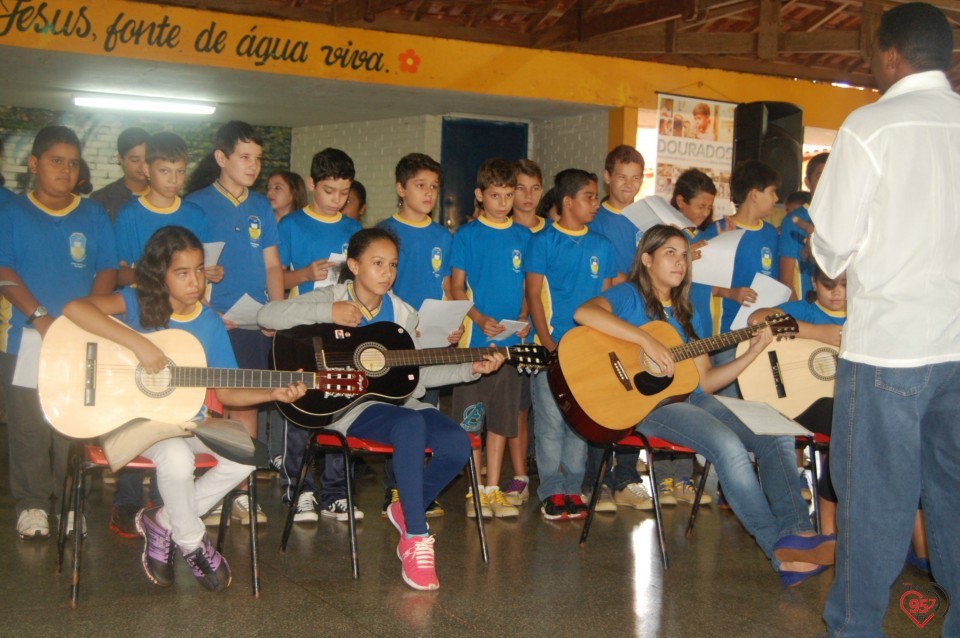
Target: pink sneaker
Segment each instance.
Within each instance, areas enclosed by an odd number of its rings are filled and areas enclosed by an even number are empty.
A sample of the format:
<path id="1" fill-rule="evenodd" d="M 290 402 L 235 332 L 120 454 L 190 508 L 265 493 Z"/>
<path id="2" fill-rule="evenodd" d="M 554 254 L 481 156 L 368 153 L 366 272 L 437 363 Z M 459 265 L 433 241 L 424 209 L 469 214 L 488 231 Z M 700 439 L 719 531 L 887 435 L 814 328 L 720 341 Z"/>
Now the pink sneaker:
<path id="1" fill-rule="evenodd" d="M 436 575 L 434 546 L 435 540 L 434 536 L 423 537 L 401 538 L 397 548 L 398 555 L 402 562 L 402 577 L 407 584 L 416 590 L 435 590 L 439 588 L 439 583 Z"/>
<path id="2" fill-rule="evenodd" d="M 400 534 L 402 540 L 406 535 L 406 528 L 404 516 L 400 502 L 398 500 L 391 503 L 387 508 L 387 518 Z M 398 557 L 400 557 L 399 548 L 398 546 Z"/>

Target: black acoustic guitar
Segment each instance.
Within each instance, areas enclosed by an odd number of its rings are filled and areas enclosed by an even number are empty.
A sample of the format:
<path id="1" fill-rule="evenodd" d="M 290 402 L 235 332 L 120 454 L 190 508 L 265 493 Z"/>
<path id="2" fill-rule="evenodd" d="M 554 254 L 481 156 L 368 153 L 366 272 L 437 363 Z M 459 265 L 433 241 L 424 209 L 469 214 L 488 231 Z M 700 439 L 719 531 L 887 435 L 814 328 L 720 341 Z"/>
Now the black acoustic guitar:
<path id="1" fill-rule="evenodd" d="M 369 400 L 400 402 L 410 396 L 417 386 L 420 366 L 473 362 L 481 360 L 487 353 L 498 352 L 523 371 L 535 371 L 545 365 L 547 356 L 544 348 L 536 345 L 521 345 L 508 347 L 416 349 L 411 335 L 401 326 L 388 322 L 378 322 L 364 327 L 354 328 L 331 324 L 314 324 L 278 331 L 273 341 L 273 366 L 279 370 L 330 371 L 356 371 L 363 377 L 341 390 L 311 391 L 294 403 L 276 405 L 282 414 L 291 421 L 303 427 L 324 427 L 358 402 Z"/>

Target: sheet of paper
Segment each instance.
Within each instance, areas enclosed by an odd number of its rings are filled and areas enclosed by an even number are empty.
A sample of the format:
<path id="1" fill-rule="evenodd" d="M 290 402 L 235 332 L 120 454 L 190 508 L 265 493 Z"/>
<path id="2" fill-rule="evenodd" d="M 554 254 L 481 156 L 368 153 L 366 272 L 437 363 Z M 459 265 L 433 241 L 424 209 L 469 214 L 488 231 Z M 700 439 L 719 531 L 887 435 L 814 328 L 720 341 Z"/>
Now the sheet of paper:
<path id="1" fill-rule="evenodd" d="M 741 306 L 731 325 L 731 330 L 737 330 L 746 327 L 748 318 L 758 308 L 770 308 L 786 302 L 790 299 L 791 290 L 780 282 L 768 276 L 757 272 L 750 286 L 757 294 L 757 301 L 749 306 Z"/>
<path id="2" fill-rule="evenodd" d="M 638 229 L 644 232 L 654 225 L 664 224 L 680 228 L 691 227 L 692 223 L 679 211 L 674 208 L 663 198 L 656 196 L 649 196 L 629 205 L 621 211 Z"/>
<path id="3" fill-rule="evenodd" d="M 327 276 L 324 280 L 316 281 L 314 283 L 314 289 L 322 288 L 334 285 L 338 282 L 342 266 L 346 261 L 346 256 L 342 253 L 331 253 L 327 259 L 327 260 L 335 263 L 335 265 L 330 267 L 328 271 Z"/>
<path id="4" fill-rule="evenodd" d="M 257 313 L 263 304 L 261 304 L 245 293 L 224 315 L 228 319 L 235 322 L 241 328 L 250 329 L 254 329 L 259 327 L 257 323 Z"/>
<path id="5" fill-rule="evenodd" d="M 763 402 L 749 401 L 716 395 L 716 399 L 729 409 L 753 432 L 758 435 L 789 436 L 810 436 L 810 432 L 794 421 L 786 417 L 769 405 Z"/>
<path id="6" fill-rule="evenodd" d="M 204 248 L 204 266 L 207 268 L 211 267 L 217 264 L 226 242 L 210 242 L 203 244 Z"/>
<path id="7" fill-rule="evenodd" d="M 727 288 L 731 287 L 736 250 L 741 239 L 746 231 L 740 229 L 723 233 L 708 241 L 706 245 L 700 248 L 701 257 L 693 263 L 692 281 L 696 283 Z"/>
<path id="8" fill-rule="evenodd" d="M 21 387 L 36 389 L 38 384 L 38 373 L 40 350 L 42 341 L 39 332 L 33 328 L 23 327 L 20 345 L 13 377 L 12 384 Z"/>
<path id="9" fill-rule="evenodd" d="M 471 301 L 462 300 L 458 301 L 453 300 L 445 301 L 433 299 L 425 299 L 418 312 L 419 322 L 417 329 L 421 347 L 426 348 L 446 347 L 450 345 L 447 338 L 450 333 L 458 329 L 462 323 L 466 314 L 473 305 Z"/>
<path id="10" fill-rule="evenodd" d="M 507 329 L 490 340 L 494 341 L 502 341 L 522 330 L 530 324 L 525 321 L 502 319 L 499 323 Z"/>

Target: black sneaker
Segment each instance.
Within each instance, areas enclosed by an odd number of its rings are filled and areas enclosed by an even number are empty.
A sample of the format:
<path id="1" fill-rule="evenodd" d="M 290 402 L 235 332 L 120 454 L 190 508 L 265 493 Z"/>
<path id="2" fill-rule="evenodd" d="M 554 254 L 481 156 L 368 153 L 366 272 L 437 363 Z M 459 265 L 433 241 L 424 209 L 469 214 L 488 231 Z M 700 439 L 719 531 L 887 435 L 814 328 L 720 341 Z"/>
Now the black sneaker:
<path id="1" fill-rule="evenodd" d="M 214 547 L 208 535 L 204 535 L 201 546 L 189 553 L 185 553 L 184 557 L 198 581 L 207 589 L 213 591 L 219 591 L 228 587 L 232 579 L 230 568 L 226 560 Z"/>
<path id="2" fill-rule="evenodd" d="M 108 528 L 120 537 L 129 539 L 136 538 L 140 535 L 137 529 L 136 522 L 136 518 L 140 508 L 134 505 L 122 505 L 120 506 L 113 506 L 109 523 Z"/>
<path id="3" fill-rule="evenodd" d="M 172 586 L 174 579 L 173 552 L 174 545 L 171 536 L 171 532 L 162 526 L 156 518 L 160 508 L 153 508 L 139 511 L 135 518 L 136 529 L 144 538 L 144 548 L 141 560 L 143 568 L 148 578 L 155 584 L 162 587 Z"/>
<path id="4" fill-rule="evenodd" d="M 569 514 L 564 495 L 560 494 L 555 494 L 542 501 L 541 506 L 541 510 L 543 517 L 547 520 L 565 520 L 569 518 Z"/>

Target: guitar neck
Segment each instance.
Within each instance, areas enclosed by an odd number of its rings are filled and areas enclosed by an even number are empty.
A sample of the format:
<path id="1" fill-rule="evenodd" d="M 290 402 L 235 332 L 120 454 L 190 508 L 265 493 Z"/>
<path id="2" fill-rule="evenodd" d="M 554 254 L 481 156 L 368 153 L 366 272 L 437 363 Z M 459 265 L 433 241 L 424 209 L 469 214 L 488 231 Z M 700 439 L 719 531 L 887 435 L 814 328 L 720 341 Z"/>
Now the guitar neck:
<path id="1" fill-rule="evenodd" d="M 758 324 L 734 331 L 703 339 L 691 341 L 671 348 L 670 351 L 675 361 L 680 361 L 723 349 L 749 339 L 755 334 L 767 326 L 768 322 Z"/>
<path id="2" fill-rule="evenodd" d="M 303 382 L 307 388 L 317 388 L 316 373 L 308 372 L 295 372 L 194 367 L 178 367 L 172 368 L 171 377 L 171 385 L 177 387 L 235 388 L 254 389 L 268 389 L 285 387 L 291 384 Z"/>
<path id="3" fill-rule="evenodd" d="M 387 366 L 396 367 L 467 363 L 483 360 L 484 356 L 493 353 L 500 353 L 509 361 L 512 357 L 511 347 L 465 348 L 446 347 L 444 348 L 410 349 L 389 350 L 385 352 Z"/>

